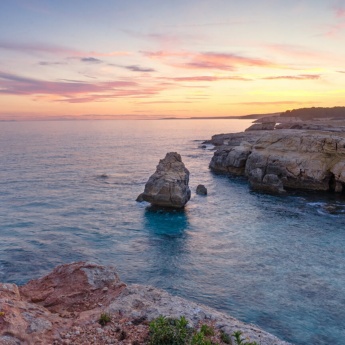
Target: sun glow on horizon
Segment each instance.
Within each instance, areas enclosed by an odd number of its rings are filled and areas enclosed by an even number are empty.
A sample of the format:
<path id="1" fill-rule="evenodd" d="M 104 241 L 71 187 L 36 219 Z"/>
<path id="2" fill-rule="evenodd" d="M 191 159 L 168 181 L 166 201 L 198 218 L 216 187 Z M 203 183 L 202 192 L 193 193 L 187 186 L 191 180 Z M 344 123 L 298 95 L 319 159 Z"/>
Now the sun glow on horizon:
<path id="1" fill-rule="evenodd" d="M 257 113 L 279 112 L 294 108 L 314 106 L 330 107 L 344 105 L 345 53 L 343 42 L 345 37 L 345 3 L 339 1 L 334 4 L 312 0 L 288 2 L 264 0 L 259 3 L 252 0 L 245 3 L 221 0 L 216 5 L 210 0 L 182 2 L 178 0 L 174 6 L 152 0 L 144 4 L 133 0 L 125 3 L 104 1 L 101 6 L 90 3 L 74 3 L 30 0 L 3 4 L 0 16 L 0 98 L 1 102 L 0 119 L 89 116 L 93 113 L 95 118 L 107 117 L 183 117 L 236 116 Z"/>

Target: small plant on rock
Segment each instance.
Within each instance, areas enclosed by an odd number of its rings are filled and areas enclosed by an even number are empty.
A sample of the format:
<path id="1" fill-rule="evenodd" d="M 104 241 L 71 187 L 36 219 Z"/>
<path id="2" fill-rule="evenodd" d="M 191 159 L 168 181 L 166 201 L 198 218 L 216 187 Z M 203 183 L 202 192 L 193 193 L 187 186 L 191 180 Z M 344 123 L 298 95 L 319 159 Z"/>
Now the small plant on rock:
<path id="1" fill-rule="evenodd" d="M 207 339 L 205 339 L 205 337 L 204 333 L 200 332 L 195 332 L 191 340 L 191 345 L 212 345 L 211 341 Z"/>
<path id="2" fill-rule="evenodd" d="M 221 332 L 220 337 L 223 343 L 232 345 L 232 341 L 231 338 L 226 332 L 222 331 Z"/>
<path id="3" fill-rule="evenodd" d="M 111 321 L 111 317 L 110 315 L 106 313 L 102 313 L 98 321 L 101 326 L 104 326 Z"/>
<path id="4" fill-rule="evenodd" d="M 206 336 L 212 336 L 214 335 L 214 331 L 213 327 L 206 325 L 208 324 L 203 324 L 201 327 L 200 332 L 204 334 Z"/>
<path id="5" fill-rule="evenodd" d="M 149 326 L 150 328 L 150 345 L 182 345 L 186 344 L 190 331 L 188 328 L 188 322 L 184 316 L 180 317 L 180 319 L 172 319 L 161 316 L 151 322 Z"/>
<path id="6" fill-rule="evenodd" d="M 232 334 L 232 335 L 235 339 L 237 345 L 258 345 L 257 342 L 248 342 L 243 339 L 242 340 L 241 334 L 242 336 L 242 332 L 241 331 L 237 331 Z"/>

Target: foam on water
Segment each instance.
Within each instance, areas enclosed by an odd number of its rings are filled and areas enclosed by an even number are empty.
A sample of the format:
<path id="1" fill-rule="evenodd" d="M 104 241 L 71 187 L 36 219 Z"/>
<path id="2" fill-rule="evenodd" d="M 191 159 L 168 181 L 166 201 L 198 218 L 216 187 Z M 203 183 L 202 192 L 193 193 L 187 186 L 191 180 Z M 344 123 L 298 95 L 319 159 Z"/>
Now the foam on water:
<path id="1" fill-rule="evenodd" d="M 122 279 L 128 282 L 151 284 L 187 298 L 213 306 L 245 321 L 254 323 L 284 339 L 299 344 L 344 344 L 345 296 L 344 272 L 345 262 L 345 200 L 334 195 L 311 193 L 291 193 L 286 196 L 272 196 L 251 192 L 244 178 L 231 178 L 211 173 L 208 168 L 213 151 L 201 148 L 199 140 L 208 139 L 214 134 L 235 131 L 248 127 L 250 122 L 229 120 L 174 121 L 109 121 L 1 123 L 0 138 L 0 280 L 4 282 L 24 283 L 30 279 L 45 274 L 58 264 L 79 260 L 86 260 L 117 266 Z M 191 199 L 184 211 L 168 211 L 154 208 L 145 203 L 136 203 L 135 199 L 143 190 L 148 177 L 154 172 L 159 160 L 169 151 L 178 151 L 190 172 Z M 204 184 L 208 189 L 208 197 L 195 195 L 197 184 Z"/>

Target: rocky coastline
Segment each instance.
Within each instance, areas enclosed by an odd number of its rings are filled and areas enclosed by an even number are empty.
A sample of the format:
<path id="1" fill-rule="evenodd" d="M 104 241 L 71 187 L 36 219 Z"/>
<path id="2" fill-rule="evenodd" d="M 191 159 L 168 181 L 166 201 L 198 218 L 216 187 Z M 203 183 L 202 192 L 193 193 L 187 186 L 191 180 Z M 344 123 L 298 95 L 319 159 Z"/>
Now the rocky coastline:
<path id="1" fill-rule="evenodd" d="M 191 325 L 195 327 L 200 323 L 213 324 L 216 330 L 230 334 L 239 330 L 243 332 L 243 336 L 262 345 L 289 345 L 287 343 L 253 325 L 244 323 L 226 314 L 217 311 L 209 307 L 189 301 L 153 287 L 133 284 L 127 285 L 121 281 L 115 267 L 106 267 L 88 262 L 77 262 L 56 267 L 51 273 L 41 278 L 32 280 L 23 286 L 7 283 L 0 283 L 0 344 L 7 345 L 90 344 L 98 345 L 109 344 L 146 344 L 148 335 L 148 322 L 162 315 L 173 317 L 185 316 Z M 111 317 L 111 321 L 103 327 L 99 324 L 100 316 L 105 313 Z"/>
<path id="2" fill-rule="evenodd" d="M 252 189 L 270 193 L 284 193 L 287 189 L 308 190 L 340 193 L 345 193 L 345 124 L 343 120 L 331 120 L 319 119 L 304 121 L 298 118 L 272 116 L 268 118 L 261 118 L 244 132 L 214 135 L 207 143 L 215 145 L 216 150 L 209 166 L 214 172 L 246 177 Z"/>

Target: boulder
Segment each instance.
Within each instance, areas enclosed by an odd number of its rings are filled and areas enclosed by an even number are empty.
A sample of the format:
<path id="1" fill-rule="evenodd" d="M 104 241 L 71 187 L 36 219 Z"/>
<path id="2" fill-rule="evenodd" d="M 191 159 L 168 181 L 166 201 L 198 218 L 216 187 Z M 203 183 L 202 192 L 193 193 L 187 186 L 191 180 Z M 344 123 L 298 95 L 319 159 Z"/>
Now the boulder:
<path id="1" fill-rule="evenodd" d="M 14 284 L 0 283 L 0 344 L 18 345 L 43 344 L 63 344 L 63 334 L 71 334 L 72 328 L 78 326 L 82 327 L 87 323 L 97 324 L 97 320 L 102 312 L 102 305 L 108 305 L 120 295 L 125 286 L 120 280 L 114 267 L 106 267 L 88 262 L 79 262 L 59 266 L 46 276 L 29 282 L 25 285 L 20 287 Z M 105 344 L 105 342 L 98 342 L 98 344 Z"/>
<path id="2" fill-rule="evenodd" d="M 197 186 L 196 190 L 196 194 L 201 195 L 207 195 L 207 188 L 203 185 L 201 184 Z"/>
<path id="3" fill-rule="evenodd" d="M 191 192 L 188 185 L 189 181 L 189 172 L 182 161 L 181 156 L 175 152 L 166 153 L 166 157 L 160 161 L 156 169 L 156 171 L 149 179 L 145 186 L 144 192 L 138 196 L 137 200 L 143 200 L 149 202 L 153 205 L 165 207 L 178 208 L 183 208 L 189 200 L 191 195 Z"/>

